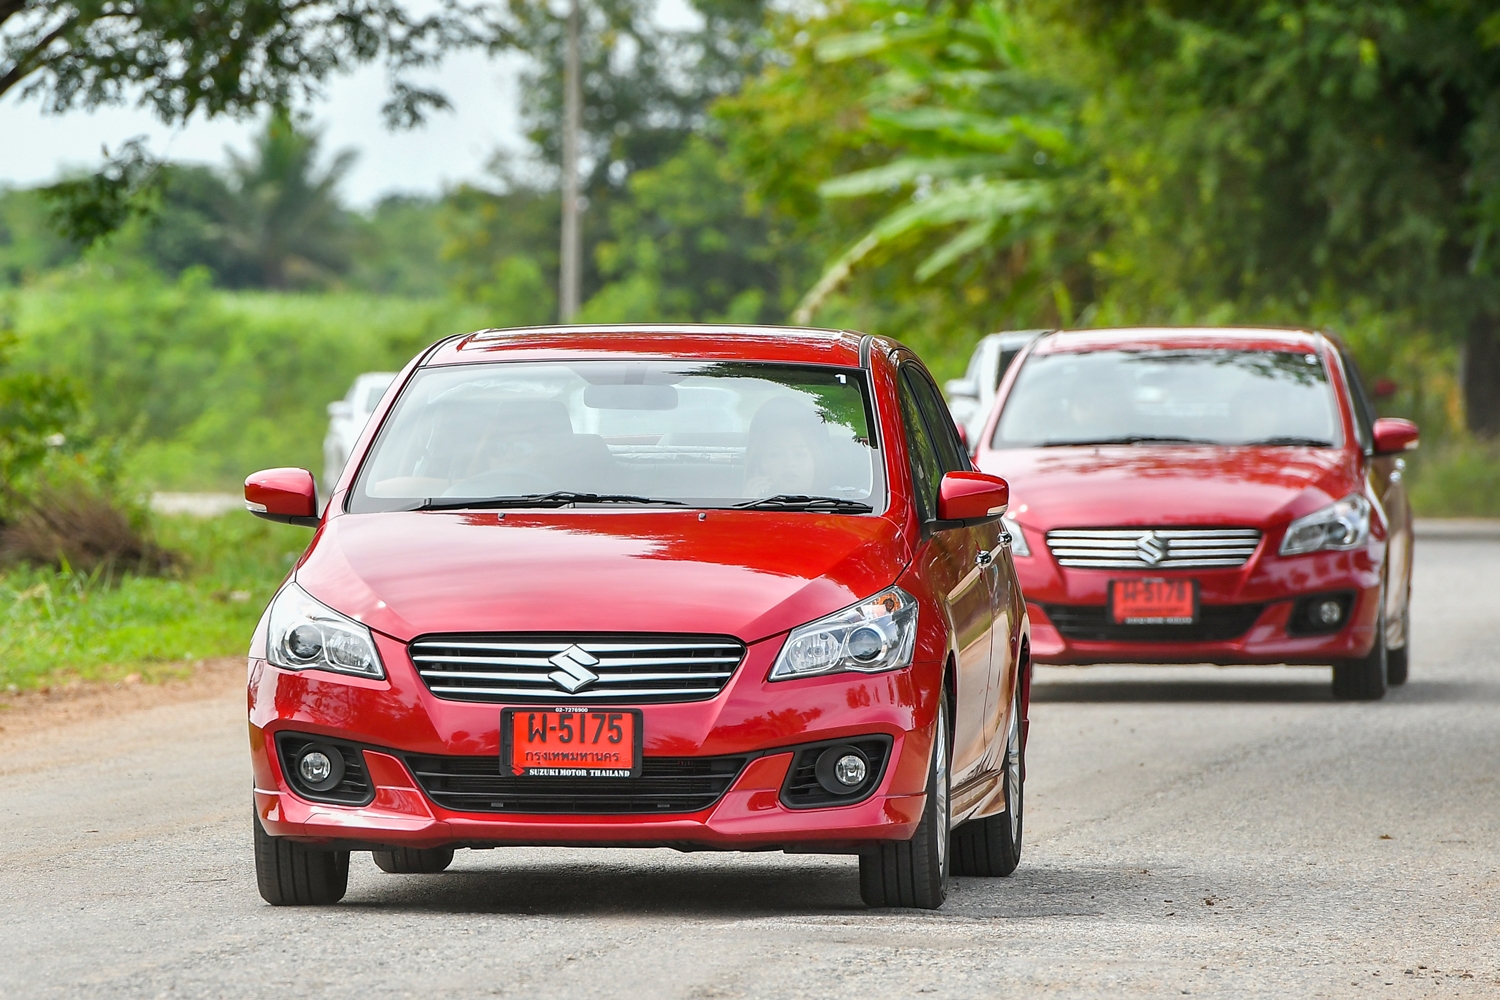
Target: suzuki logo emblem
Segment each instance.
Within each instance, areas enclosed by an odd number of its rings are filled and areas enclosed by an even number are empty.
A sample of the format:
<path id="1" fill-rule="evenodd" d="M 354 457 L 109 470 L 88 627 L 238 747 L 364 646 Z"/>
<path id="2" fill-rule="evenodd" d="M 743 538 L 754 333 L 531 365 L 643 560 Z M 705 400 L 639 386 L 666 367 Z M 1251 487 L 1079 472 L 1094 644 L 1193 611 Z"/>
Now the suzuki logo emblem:
<path id="1" fill-rule="evenodd" d="M 1167 555 L 1167 546 L 1165 542 L 1157 537 L 1154 531 L 1148 531 L 1136 541 L 1136 551 L 1138 558 L 1148 566 L 1154 566 L 1160 563 Z"/>
<path id="2" fill-rule="evenodd" d="M 548 662 L 556 666 L 557 670 L 549 674 L 547 678 L 570 694 L 575 693 L 599 680 L 599 675 L 589 668 L 597 665 L 599 660 L 575 644 L 548 658 Z"/>

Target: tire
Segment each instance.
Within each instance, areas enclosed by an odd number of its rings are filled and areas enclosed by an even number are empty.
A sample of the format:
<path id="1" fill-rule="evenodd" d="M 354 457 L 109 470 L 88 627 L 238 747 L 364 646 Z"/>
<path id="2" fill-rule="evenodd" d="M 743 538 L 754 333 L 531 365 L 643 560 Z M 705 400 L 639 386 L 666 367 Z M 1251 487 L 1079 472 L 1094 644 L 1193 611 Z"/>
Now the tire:
<path id="1" fill-rule="evenodd" d="M 1385 643 L 1384 617 L 1383 610 L 1375 630 L 1375 640 L 1368 655 L 1362 658 L 1339 661 L 1333 665 L 1333 697 L 1342 700 L 1379 700 L 1385 696 L 1387 689 L 1387 651 Z"/>
<path id="2" fill-rule="evenodd" d="M 373 851 L 372 856 L 376 865 L 385 872 L 395 874 L 435 874 L 446 870 L 454 858 L 454 850 L 450 848 L 417 849 L 413 848 L 397 848 L 389 851 Z"/>
<path id="3" fill-rule="evenodd" d="M 348 851 L 321 849 L 284 838 L 269 836 L 256 815 L 253 819 L 254 829 L 254 849 L 258 889 L 264 900 L 274 906 L 297 905 L 326 905 L 336 903 L 344 897 L 347 887 L 350 855 Z"/>
<path id="4" fill-rule="evenodd" d="M 1017 684 L 1016 698 L 1007 732 L 1004 771 L 1006 810 L 1002 813 L 970 821 L 955 829 L 952 836 L 952 871 L 957 875 L 988 877 L 1003 877 L 1011 875 L 1019 864 L 1022 850 L 1024 807 L 1024 745 L 1021 739 L 1021 717 L 1020 690 Z"/>
<path id="5" fill-rule="evenodd" d="M 1409 608 L 1403 610 L 1402 618 L 1403 622 L 1403 646 L 1398 649 L 1388 649 L 1386 655 L 1386 673 L 1387 685 L 1391 687 L 1403 685 L 1407 682 L 1409 671 L 1410 621 Z"/>
<path id="6" fill-rule="evenodd" d="M 940 699 L 924 809 L 916 831 L 910 840 L 881 843 L 860 855 L 860 889 L 863 900 L 869 907 L 905 907 L 935 909 L 941 906 L 947 895 L 951 816 L 951 755 L 946 698 Z"/>

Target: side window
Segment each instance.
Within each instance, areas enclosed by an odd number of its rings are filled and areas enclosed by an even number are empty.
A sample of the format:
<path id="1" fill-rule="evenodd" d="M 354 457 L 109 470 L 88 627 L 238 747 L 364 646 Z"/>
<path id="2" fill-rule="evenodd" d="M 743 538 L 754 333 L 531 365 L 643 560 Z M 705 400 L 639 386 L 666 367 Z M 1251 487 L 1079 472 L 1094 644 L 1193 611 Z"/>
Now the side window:
<path id="1" fill-rule="evenodd" d="M 1376 417 L 1376 412 L 1365 389 L 1362 378 L 1352 358 L 1340 348 L 1339 355 L 1346 376 L 1354 411 L 1356 435 L 1361 446 L 1367 451 L 1373 446 L 1373 423 Z"/>
<path id="2" fill-rule="evenodd" d="M 950 412 L 937 389 L 919 368 L 908 364 L 902 368 L 902 379 L 908 386 L 925 420 L 942 471 L 968 471 L 971 467 L 968 457 Z"/>
<path id="3" fill-rule="evenodd" d="M 924 523 L 936 517 L 936 503 L 942 474 L 937 453 L 924 421 L 907 372 L 904 368 L 899 381 L 899 398 L 905 431 L 914 490 L 919 519 Z"/>

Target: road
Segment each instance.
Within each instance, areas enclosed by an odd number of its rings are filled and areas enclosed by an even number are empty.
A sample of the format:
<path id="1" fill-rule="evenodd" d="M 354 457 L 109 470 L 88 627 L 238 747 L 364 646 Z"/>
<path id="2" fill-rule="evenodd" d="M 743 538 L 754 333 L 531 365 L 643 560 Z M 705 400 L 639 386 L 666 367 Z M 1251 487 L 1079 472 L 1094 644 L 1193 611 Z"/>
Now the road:
<path id="1" fill-rule="evenodd" d="M 1500 541 L 1423 541 L 1417 563 L 1412 681 L 1379 704 L 1332 703 L 1325 669 L 1110 668 L 1042 670 L 1032 720 L 1025 859 L 1012 879 L 960 879 L 941 912 L 866 911 L 859 902 L 853 858 L 624 851 L 504 850 L 462 853 L 448 874 L 392 877 L 356 855 L 346 902 L 328 910 L 271 909 L 257 898 L 252 871 L 242 693 L 235 690 L 0 738 L 0 995 L 8 997 L 596 997 L 1100 996 L 1500 996 Z"/>

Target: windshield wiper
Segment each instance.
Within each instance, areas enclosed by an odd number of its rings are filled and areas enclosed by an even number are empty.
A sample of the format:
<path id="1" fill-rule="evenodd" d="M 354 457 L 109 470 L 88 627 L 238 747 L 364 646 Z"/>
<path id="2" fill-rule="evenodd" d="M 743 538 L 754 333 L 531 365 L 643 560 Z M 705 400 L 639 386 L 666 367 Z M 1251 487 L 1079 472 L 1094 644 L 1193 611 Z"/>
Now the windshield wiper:
<path id="1" fill-rule="evenodd" d="M 1276 436 L 1252 441 L 1244 442 L 1244 446 L 1294 446 L 1317 447 L 1333 447 L 1332 442 L 1324 439 L 1299 436 Z"/>
<path id="2" fill-rule="evenodd" d="M 544 494 L 531 494 L 484 498 L 454 499 L 430 498 L 412 510 L 434 511 L 466 509 L 529 508 L 554 508 L 578 504 L 642 504 L 683 506 L 682 501 L 622 494 L 606 494 L 566 491 L 557 491 Z"/>
<path id="3" fill-rule="evenodd" d="M 874 507 L 867 503 L 835 497 L 786 494 L 779 495 L 738 503 L 731 506 L 736 509 L 799 510 L 823 510 L 854 513 L 871 513 Z"/>
<path id="4" fill-rule="evenodd" d="M 1210 440 L 1181 436 L 1135 435 L 1110 438 L 1075 440 L 1051 440 L 1043 442 L 1041 447 L 1084 446 L 1123 445 L 1158 443 L 1201 444 L 1210 445 L 1219 443 Z"/>

